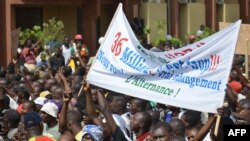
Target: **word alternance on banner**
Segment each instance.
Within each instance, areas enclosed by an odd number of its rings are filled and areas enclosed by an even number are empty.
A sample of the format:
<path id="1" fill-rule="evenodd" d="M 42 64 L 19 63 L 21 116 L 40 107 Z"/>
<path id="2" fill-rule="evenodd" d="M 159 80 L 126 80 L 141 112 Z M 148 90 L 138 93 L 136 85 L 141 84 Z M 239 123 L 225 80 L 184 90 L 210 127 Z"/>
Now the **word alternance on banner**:
<path id="1" fill-rule="evenodd" d="M 140 44 L 132 30 L 122 10 L 122 6 L 120 3 L 107 32 L 104 40 L 96 56 L 96 58 L 87 76 L 87 81 L 91 84 L 124 94 L 161 103 L 200 111 L 215 113 L 217 108 L 222 105 L 225 94 L 225 90 L 231 67 L 237 39 L 241 22 L 241 20 L 207 38 L 195 43 L 182 48 L 165 52 L 153 52 L 146 49 Z"/>

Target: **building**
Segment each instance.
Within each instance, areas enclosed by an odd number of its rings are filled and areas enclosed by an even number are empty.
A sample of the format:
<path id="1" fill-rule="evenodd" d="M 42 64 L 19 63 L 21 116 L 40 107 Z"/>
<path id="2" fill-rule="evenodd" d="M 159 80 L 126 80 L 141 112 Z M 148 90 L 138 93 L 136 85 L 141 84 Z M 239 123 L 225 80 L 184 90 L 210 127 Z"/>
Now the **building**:
<path id="1" fill-rule="evenodd" d="M 12 57 L 11 40 L 11 31 L 21 26 L 22 28 L 31 27 L 35 25 L 40 25 L 44 22 L 46 22 L 53 17 L 63 21 L 65 26 L 65 32 L 67 36 L 72 37 L 77 33 L 83 34 L 85 44 L 90 48 L 90 53 L 93 54 L 96 52 L 98 46 L 97 41 L 99 37 L 104 35 L 108 26 L 117 7 L 119 2 L 123 3 L 124 10 L 129 20 L 134 17 L 138 17 L 138 8 L 141 0 L 0 0 L 0 47 L 1 51 L 0 60 L 0 65 L 6 66 L 10 62 Z"/>
<path id="2" fill-rule="evenodd" d="M 178 38 L 185 40 L 187 36 L 187 34 L 191 34 L 196 32 L 199 28 L 201 24 L 203 24 L 209 27 L 215 31 L 219 30 L 219 22 L 234 22 L 239 19 L 242 19 L 242 23 L 250 23 L 250 9 L 249 11 L 250 0 L 144 0 L 140 8 L 140 16 L 145 19 L 145 24 L 151 27 L 153 31 L 148 37 L 151 43 L 154 40 L 157 33 L 157 29 L 155 27 L 155 22 L 158 20 L 162 20 L 166 22 L 166 32 L 171 35 Z"/>

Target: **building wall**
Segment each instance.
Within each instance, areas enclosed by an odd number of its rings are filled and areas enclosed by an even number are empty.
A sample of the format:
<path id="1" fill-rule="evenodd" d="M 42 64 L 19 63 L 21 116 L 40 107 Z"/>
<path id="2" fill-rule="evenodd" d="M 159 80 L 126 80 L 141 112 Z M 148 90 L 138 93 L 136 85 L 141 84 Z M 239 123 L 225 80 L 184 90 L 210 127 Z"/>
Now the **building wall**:
<path id="1" fill-rule="evenodd" d="M 240 19 L 240 13 L 239 4 L 237 3 L 231 3 L 235 1 L 229 1 L 232 2 L 228 4 L 228 3 L 223 4 L 221 5 L 217 5 L 217 21 L 220 22 L 233 22 L 239 19 Z"/>
<path id="2" fill-rule="evenodd" d="M 217 14 L 216 17 L 218 22 L 220 22 L 224 21 L 224 4 L 222 5 L 216 5 L 217 10 Z"/>
<path id="3" fill-rule="evenodd" d="M 202 3 L 192 3 L 188 4 L 188 11 L 189 17 L 188 22 L 189 24 L 188 31 L 186 32 L 191 33 L 196 33 L 196 32 L 199 28 L 201 24 L 205 24 L 205 5 Z"/>
<path id="4" fill-rule="evenodd" d="M 101 22 L 100 27 L 100 32 L 101 36 L 104 36 L 112 19 L 116 9 L 116 6 L 114 5 L 109 4 L 105 4 L 101 6 L 101 11 L 100 24 Z"/>
<path id="5" fill-rule="evenodd" d="M 187 4 L 181 4 L 180 7 L 180 36 L 181 40 L 185 41 L 186 39 L 188 28 L 188 8 Z"/>
<path id="6" fill-rule="evenodd" d="M 66 36 L 70 37 L 68 38 L 73 38 L 73 37 L 77 32 L 77 7 L 75 6 L 43 6 L 43 20 L 44 22 L 48 22 L 48 20 L 54 18 L 52 17 L 56 17 L 57 20 L 59 20 L 63 21 L 65 27 L 64 28 Z"/>
<path id="7" fill-rule="evenodd" d="M 161 20 L 165 22 L 165 28 L 164 32 L 166 35 L 167 24 L 166 19 L 167 15 L 166 8 L 166 3 L 144 3 L 141 5 L 141 9 L 140 12 L 141 18 L 143 18 L 145 22 L 145 25 L 150 27 L 151 31 L 149 35 L 148 36 L 148 41 L 152 43 L 153 43 L 156 38 L 158 34 L 158 30 L 156 26 L 157 22 Z"/>
<path id="8" fill-rule="evenodd" d="M 239 8 L 239 4 L 224 4 L 224 13 L 223 11 L 224 15 L 224 22 L 233 22 L 239 19 L 240 17 Z"/>
<path id="9" fill-rule="evenodd" d="M 181 38 L 184 42 L 185 41 L 188 35 L 191 34 L 195 34 L 196 32 L 199 28 L 201 24 L 204 24 L 205 26 L 205 7 L 204 3 L 189 3 L 187 4 L 182 4 L 180 8 L 180 24 Z"/>
<path id="10" fill-rule="evenodd" d="M 238 3 L 238 0 L 224 0 L 225 3 L 230 4 L 234 3 Z"/>

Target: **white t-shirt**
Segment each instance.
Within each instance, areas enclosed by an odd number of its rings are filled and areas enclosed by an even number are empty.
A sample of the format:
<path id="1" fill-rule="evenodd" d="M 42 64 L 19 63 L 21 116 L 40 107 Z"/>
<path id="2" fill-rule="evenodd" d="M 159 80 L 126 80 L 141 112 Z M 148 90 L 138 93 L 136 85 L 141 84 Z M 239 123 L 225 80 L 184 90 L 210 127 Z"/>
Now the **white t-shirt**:
<path id="1" fill-rule="evenodd" d="M 11 97 L 8 95 L 6 96 L 8 96 L 10 100 L 9 107 L 12 109 L 17 110 L 18 106 L 17 102 Z"/>
<path id="2" fill-rule="evenodd" d="M 198 36 L 199 36 L 203 35 L 204 31 L 198 30 L 196 34 Z"/>
<path id="3" fill-rule="evenodd" d="M 70 60 L 71 54 L 71 48 L 69 47 L 70 48 L 66 48 L 63 44 L 62 46 L 62 53 L 64 57 L 65 61 L 65 65 L 67 65 L 69 58 Z"/>

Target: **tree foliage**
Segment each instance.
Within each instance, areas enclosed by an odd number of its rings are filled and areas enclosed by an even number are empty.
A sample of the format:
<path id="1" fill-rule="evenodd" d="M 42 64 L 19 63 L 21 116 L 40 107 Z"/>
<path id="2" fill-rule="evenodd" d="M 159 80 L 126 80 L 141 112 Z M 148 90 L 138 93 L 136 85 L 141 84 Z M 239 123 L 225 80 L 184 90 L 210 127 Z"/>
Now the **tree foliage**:
<path id="1" fill-rule="evenodd" d="M 22 44 L 24 44 L 25 40 L 27 40 L 29 38 L 34 38 L 40 41 L 40 43 L 42 47 L 49 46 L 50 48 L 59 47 L 63 42 L 65 36 L 64 31 L 64 25 L 62 21 L 57 21 L 54 16 L 53 18 L 48 21 L 48 23 L 43 23 L 42 27 L 37 25 L 30 29 L 25 29 L 22 31 L 21 32 L 19 37 L 21 45 Z"/>

